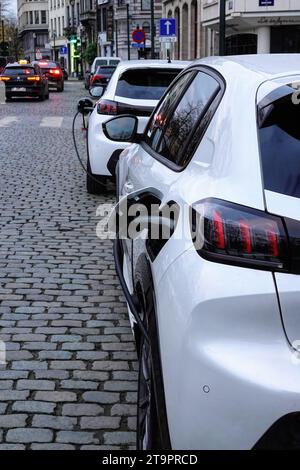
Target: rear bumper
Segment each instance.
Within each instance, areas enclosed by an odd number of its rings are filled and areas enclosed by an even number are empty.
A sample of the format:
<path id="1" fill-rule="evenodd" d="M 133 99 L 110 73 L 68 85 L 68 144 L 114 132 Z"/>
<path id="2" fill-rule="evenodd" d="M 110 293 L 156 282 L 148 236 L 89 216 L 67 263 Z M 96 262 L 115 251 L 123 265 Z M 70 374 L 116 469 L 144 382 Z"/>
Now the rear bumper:
<path id="1" fill-rule="evenodd" d="M 180 256 L 169 268 L 155 288 L 160 344 L 168 420 L 173 449 L 252 449 L 274 423 L 286 415 L 300 411 L 300 360 L 288 343 L 283 329 L 273 276 L 269 273 L 223 265 L 203 260 L 193 248 Z M 153 262 L 154 279 L 157 279 Z"/>
<path id="2" fill-rule="evenodd" d="M 41 87 L 30 87 L 26 86 L 26 91 L 16 90 L 14 89 L 17 87 L 13 86 L 6 86 L 6 94 L 13 96 L 38 96 L 43 92 L 43 88 Z"/>

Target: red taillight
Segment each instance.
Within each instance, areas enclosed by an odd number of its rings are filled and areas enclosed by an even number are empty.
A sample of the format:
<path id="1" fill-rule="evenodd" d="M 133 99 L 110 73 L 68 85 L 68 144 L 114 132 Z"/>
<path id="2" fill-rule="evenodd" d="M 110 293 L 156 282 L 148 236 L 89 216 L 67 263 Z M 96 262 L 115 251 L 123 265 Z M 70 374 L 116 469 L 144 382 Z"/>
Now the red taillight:
<path id="1" fill-rule="evenodd" d="M 50 69 L 50 74 L 53 75 L 61 75 L 61 73 L 62 73 L 60 69 Z"/>
<path id="2" fill-rule="evenodd" d="M 107 115 L 117 115 L 118 113 L 118 103 L 113 101 L 107 100 L 100 100 L 98 103 L 97 108 L 97 112 L 98 114 Z"/>
<path id="3" fill-rule="evenodd" d="M 288 271 L 289 255 L 288 238 L 281 218 L 267 214 L 267 213 L 231 203 L 214 199 L 209 199 L 200 202 L 193 207 L 192 214 L 192 235 L 196 249 L 201 256 L 212 261 L 241 266 L 245 266 L 274 271 Z"/>

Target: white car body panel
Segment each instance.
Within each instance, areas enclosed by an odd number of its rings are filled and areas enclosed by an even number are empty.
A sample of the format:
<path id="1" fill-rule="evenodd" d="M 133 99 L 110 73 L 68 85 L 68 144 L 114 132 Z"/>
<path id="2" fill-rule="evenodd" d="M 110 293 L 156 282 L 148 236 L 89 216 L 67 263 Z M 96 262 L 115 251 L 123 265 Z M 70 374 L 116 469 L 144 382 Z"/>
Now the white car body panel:
<path id="1" fill-rule="evenodd" d="M 300 276 L 258 270 L 224 265 L 204 260 L 196 251 L 190 238 L 176 240 L 174 235 L 166 244 L 151 265 L 155 293 L 159 339 L 169 428 L 172 447 L 176 449 L 251 449 L 277 420 L 289 413 L 300 411 L 300 364 L 289 342 L 300 339 Z M 200 60 L 196 64 L 210 67 L 221 74 L 226 82 L 226 89 L 222 100 L 191 161 L 184 170 L 176 172 L 151 155 L 145 145 L 133 144 L 119 160 L 119 193 L 125 195 L 129 186 L 135 191 L 145 188 L 154 188 L 161 196 L 162 205 L 173 199 L 182 208 L 209 197 L 217 198 L 263 211 L 267 210 L 273 214 L 299 219 L 300 200 L 264 190 L 257 127 L 257 104 L 276 88 L 299 79 L 300 54 L 229 57 L 217 57 Z M 134 260 L 146 248 L 139 244 L 135 247 Z"/>

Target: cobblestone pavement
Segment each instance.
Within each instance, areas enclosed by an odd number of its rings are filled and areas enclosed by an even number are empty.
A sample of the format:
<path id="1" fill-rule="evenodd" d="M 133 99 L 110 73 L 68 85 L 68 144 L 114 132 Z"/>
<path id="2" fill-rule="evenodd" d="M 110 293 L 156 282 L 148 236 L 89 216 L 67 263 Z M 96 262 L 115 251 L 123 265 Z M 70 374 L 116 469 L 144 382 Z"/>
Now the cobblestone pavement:
<path id="1" fill-rule="evenodd" d="M 51 93 L 49 102 L 27 102 L 23 100 L 3 105 L 3 88 L 0 92 L 0 340 L 4 341 L 7 349 L 7 365 L 0 365 L 0 449 L 104 449 L 133 448 L 135 440 L 136 386 L 136 356 L 122 293 L 115 273 L 111 241 L 99 241 L 96 235 L 96 226 L 99 220 L 95 213 L 99 204 L 113 200 L 113 194 L 105 197 L 87 195 L 85 188 L 85 177 L 76 159 L 71 138 L 71 123 L 78 97 L 87 95 L 81 82 L 67 82 L 64 93 Z"/>

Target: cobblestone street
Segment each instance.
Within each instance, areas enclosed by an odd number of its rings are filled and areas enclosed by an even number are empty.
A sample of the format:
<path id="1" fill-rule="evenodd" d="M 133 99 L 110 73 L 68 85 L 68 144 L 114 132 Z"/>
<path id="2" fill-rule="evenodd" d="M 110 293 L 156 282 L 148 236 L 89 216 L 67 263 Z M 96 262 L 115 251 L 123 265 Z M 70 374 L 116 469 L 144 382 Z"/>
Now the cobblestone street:
<path id="1" fill-rule="evenodd" d="M 100 203 L 113 201 L 114 193 L 104 197 L 87 195 L 85 184 L 85 177 L 73 149 L 71 126 L 78 98 L 87 94 L 81 82 L 65 82 L 65 93 L 50 93 L 49 102 L 28 102 L 21 100 L 4 104 L 3 89 L 0 90 L 0 299 L 0 338 L 5 344 L 7 352 L 7 365 L 0 365 L 0 449 L 133 449 L 135 445 L 136 384 L 137 374 L 135 347 L 129 325 L 126 306 L 115 272 L 111 241 L 99 240 L 96 235 L 96 226 L 100 219 L 95 212 Z M 81 132 L 77 137 L 82 140 Z"/>

